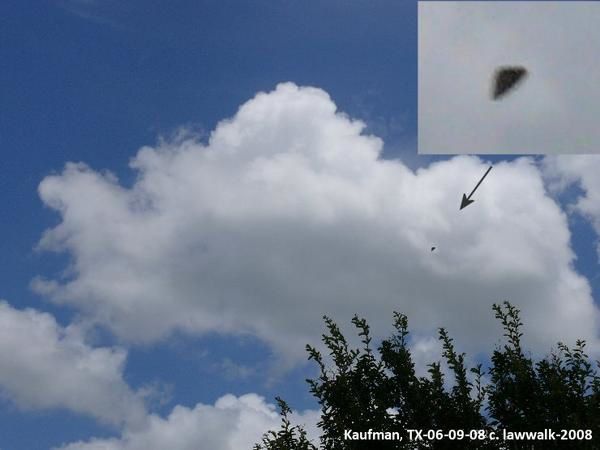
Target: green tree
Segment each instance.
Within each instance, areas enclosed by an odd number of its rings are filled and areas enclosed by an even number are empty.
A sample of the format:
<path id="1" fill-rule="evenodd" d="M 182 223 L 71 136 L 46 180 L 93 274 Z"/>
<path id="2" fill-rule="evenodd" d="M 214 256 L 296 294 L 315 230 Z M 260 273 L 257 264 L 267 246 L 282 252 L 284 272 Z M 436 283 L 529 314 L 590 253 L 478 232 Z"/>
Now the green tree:
<path id="1" fill-rule="evenodd" d="M 311 391 L 321 407 L 321 419 L 318 424 L 321 431 L 319 447 L 310 443 L 301 427 L 292 427 L 288 418 L 289 408 L 278 398 L 282 416 L 281 431 L 267 433 L 254 450 L 317 450 L 350 450 L 372 448 L 373 442 L 344 439 L 345 430 L 399 433 L 405 439 L 376 441 L 376 449 L 463 449 L 600 448 L 593 440 L 545 442 L 540 446 L 533 445 L 531 441 L 510 441 L 479 439 L 410 441 L 405 430 L 482 430 L 495 433 L 500 439 L 504 429 L 514 432 L 550 429 L 590 430 L 592 436 L 600 440 L 600 378 L 585 352 L 585 341 L 578 340 L 573 350 L 560 342 L 547 358 L 535 362 L 521 348 L 522 326 L 519 310 L 508 302 L 492 306 L 497 319 L 502 323 L 506 343 L 493 351 L 487 369 L 481 365 L 468 369 L 465 364 L 465 354 L 457 352 L 452 339 L 444 328 L 438 331 L 443 350 L 442 356 L 453 377 L 452 387 L 448 389 L 440 361 L 429 363 L 428 376 L 420 377 L 416 375 L 409 345 L 408 319 L 404 314 L 394 313 L 394 333 L 374 350 L 369 327 L 365 320 L 356 316 L 352 320 L 362 344 L 357 348 L 352 348 L 334 321 L 324 316 L 327 332 L 321 336 L 331 358 L 327 359 L 315 348 L 307 345 L 308 358 L 317 364 L 320 372 L 316 378 L 307 380 Z"/>

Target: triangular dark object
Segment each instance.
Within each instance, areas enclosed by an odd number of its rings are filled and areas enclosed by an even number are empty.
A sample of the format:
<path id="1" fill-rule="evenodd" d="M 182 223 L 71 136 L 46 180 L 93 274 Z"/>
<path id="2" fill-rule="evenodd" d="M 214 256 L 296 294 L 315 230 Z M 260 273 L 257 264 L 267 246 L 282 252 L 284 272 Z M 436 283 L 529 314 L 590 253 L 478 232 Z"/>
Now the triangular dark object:
<path id="1" fill-rule="evenodd" d="M 515 66 L 500 67 L 496 70 L 494 78 L 493 95 L 493 99 L 496 100 L 503 96 L 516 86 L 527 74 L 527 70 L 523 67 Z"/>

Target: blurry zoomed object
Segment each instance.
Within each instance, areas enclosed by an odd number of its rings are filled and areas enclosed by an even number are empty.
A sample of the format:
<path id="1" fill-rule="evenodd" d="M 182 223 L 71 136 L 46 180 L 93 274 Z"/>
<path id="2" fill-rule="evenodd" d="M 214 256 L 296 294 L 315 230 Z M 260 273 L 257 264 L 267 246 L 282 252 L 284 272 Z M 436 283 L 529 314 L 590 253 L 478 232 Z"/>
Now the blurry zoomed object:
<path id="1" fill-rule="evenodd" d="M 498 100 L 514 89 L 527 75 L 527 71 L 524 67 L 518 66 L 504 66 L 498 68 L 495 72 L 493 80 L 493 90 L 492 94 L 493 100 Z"/>

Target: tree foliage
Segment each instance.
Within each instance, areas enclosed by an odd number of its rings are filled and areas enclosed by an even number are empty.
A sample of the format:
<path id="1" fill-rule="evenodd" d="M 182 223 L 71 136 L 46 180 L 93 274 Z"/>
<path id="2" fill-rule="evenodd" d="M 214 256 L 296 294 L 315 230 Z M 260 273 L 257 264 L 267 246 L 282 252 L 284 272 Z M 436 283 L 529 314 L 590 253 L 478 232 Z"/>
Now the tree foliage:
<path id="1" fill-rule="evenodd" d="M 441 361 L 429 363 L 427 376 L 417 376 L 409 345 L 408 319 L 404 314 L 394 313 L 394 333 L 374 350 L 369 327 L 365 319 L 355 316 L 352 320 L 362 344 L 354 349 L 331 318 L 324 317 L 327 332 L 322 336 L 329 358 L 310 345 L 306 346 L 309 357 L 319 368 L 318 377 L 307 380 L 311 392 L 321 407 L 321 419 L 318 424 L 321 431 L 320 443 L 310 443 L 302 426 L 292 426 L 289 420 L 289 407 L 278 397 L 282 420 L 281 430 L 268 432 L 253 450 L 350 450 L 370 448 L 371 442 L 345 439 L 345 430 L 361 431 L 400 432 L 404 440 L 382 440 L 376 442 L 376 449 L 451 449 L 600 448 L 594 441 L 600 439 L 600 379 L 596 370 L 598 363 L 591 362 L 585 351 L 585 341 L 578 340 L 572 349 L 562 343 L 546 357 L 536 362 L 521 347 L 522 327 L 519 310 L 508 302 L 492 305 L 496 317 L 503 326 L 505 343 L 494 350 L 485 369 L 481 364 L 470 369 L 466 366 L 464 353 L 457 352 L 452 339 L 444 328 L 438 331 L 443 350 L 442 357 L 452 378 L 446 381 Z M 594 440 L 546 441 L 539 447 L 527 441 L 502 441 L 502 431 L 541 431 L 545 429 L 590 430 Z M 406 438 L 407 429 L 420 430 L 483 430 L 496 433 L 497 439 L 412 441 Z"/>

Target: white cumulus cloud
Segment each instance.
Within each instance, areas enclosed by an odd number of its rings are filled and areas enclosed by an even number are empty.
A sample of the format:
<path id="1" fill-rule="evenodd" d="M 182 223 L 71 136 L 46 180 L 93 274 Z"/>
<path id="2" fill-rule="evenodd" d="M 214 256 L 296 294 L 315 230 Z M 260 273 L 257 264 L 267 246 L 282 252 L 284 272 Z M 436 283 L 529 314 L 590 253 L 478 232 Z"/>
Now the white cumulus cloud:
<path id="1" fill-rule="evenodd" d="M 249 449 L 258 442 L 265 431 L 279 429 L 280 419 L 273 405 L 267 404 L 262 397 L 255 394 L 247 394 L 239 397 L 226 395 L 218 399 L 214 405 L 197 404 L 193 409 L 177 405 L 166 419 L 151 415 L 146 426 L 134 431 L 126 429 L 119 438 L 103 439 L 93 439 L 87 442 L 79 442 L 66 445 L 60 450 L 163 450 L 167 449 L 188 450 L 234 450 Z M 309 433 L 309 438 L 317 441 L 318 435 L 316 424 L 320 416 L 318 411 L 309 410 L 293 414 L 291 418 L 294 424 L 302 424 Z"/>
<path id="2" fill-rule="evenodd" d="M 573 211 L 577 212 L 589 219 L 597 234 L 600 234 L 600 179 L 598 176 L 598 170 L 600 167 L 600 156 L 596 155 L 577 155 L 575 156 L 565 155 L 545 157 L 543 166 L 546 175 L 550 181 L 551 185 L 559 190 L 565 189 L 574 185 L 578 186 L 582 190 L 576 196 L 575 203 L 571 205 Z"/>
<path id="3" fill-rule="evenodd" d="M 126 342 L 161 340 L 175 330 L 193 333 L 253 334 L 268 343 L 288 362 L 305 358 L 304 343 L 316 341 L 322 330 L 323 313 L 345 324 L 355 312 L 367 318 L 376 332 L 390 331 L 392 310 L 408 314 L 411 330 L 424 336 L 445 325 L 461 349 L 487 352 L 501 335 L 490 305 L 508 299 L 522 309 L 528 344 L 544 352 L 558 340 L 588 339 L 592 348 L 597 345 L 599 316 L 587 280 L 574 271 L 567 218 L 557 203 L 548 196 L 538 167 L 528 158 L 497 164 L 474 196 L 475 203 L 459 212 L 461 193 L 469 192 L 488 166 L 476 157 L 458 157 L 412 171 L 400 161 L 382 159 L 382 140 L 363 134 L 364 124 L 340 113 L 325 91 L 286 83 L 243 104 L 235 116 L 219 124 L 206 143 L 185 139 L 142 148 L 130 163 L 138 178 L 127 188 L 112 175 L 95 171 L 84 164 L 69 163 L 62 173 L 46 177 L 38 187 L 43 203 L 60 213 L 61 223 L 45 232 L 40 247 L 69 253 L 72 259 L 67 279 L 35 279 L 33 285 L 38 292 L 79 309 L 84 316 L 111 329 Z"/>
<path id="4" fill-rule="evenodd" d="M 127 352 L 118 348 L 93 348 L 85 343 L 75 327 L 60 327 L 51 315 L 31 309 L 17 310 L 5 302 L 0 302 L 0 393 L 24 409 L 65 408 L 77 413 L 89 415 L 105 423 L 116 425 L 128 424 L 134 426 L 141 424 L 146 415 L 143 400 L 130 389 L 122 378 L 122 371 Z"/>
<path id="5" fill-rule="evenodd" d="M 581 213 L 592 219 L 600 230 L 600 181 L 597 175 L 600 164 L 600 156 L 596 155 L 578 155 L 574 156 L 562 155 L 561 156 L 545 157 L 544 162 L 545 174 L 549 177 L 551 181 L 558 182 L 558 188 L 564 188 L 576 182 L 582 190 L 582 195 L 578 196 L 575 208 Z"/>

